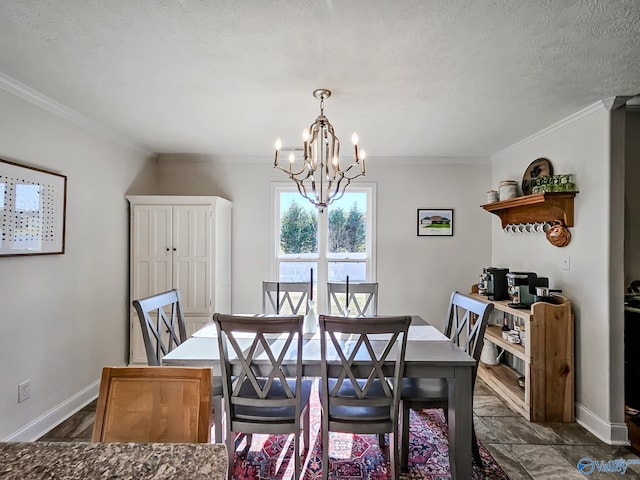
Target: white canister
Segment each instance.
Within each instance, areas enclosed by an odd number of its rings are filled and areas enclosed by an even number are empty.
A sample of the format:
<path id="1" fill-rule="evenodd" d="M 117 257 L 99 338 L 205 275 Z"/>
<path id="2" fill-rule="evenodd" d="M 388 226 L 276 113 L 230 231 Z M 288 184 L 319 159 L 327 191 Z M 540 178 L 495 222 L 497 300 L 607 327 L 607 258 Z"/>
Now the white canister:
<path id="1" fill-rule="evenodd" d="M 512 180 L 505 180 L 500 182 L 499 183 L 499 200 L 501 201 L 510 199 L 518 197 L 518 186 L 516 181 Z"/>
<path id="2" fill-rule="evenodd" d="M 499 200 L 499 196 L 498 191 L 494 190 L 489 190 L 487 193 L 487 199 L 488 203 L 492 203 L 497 201 Z"/>

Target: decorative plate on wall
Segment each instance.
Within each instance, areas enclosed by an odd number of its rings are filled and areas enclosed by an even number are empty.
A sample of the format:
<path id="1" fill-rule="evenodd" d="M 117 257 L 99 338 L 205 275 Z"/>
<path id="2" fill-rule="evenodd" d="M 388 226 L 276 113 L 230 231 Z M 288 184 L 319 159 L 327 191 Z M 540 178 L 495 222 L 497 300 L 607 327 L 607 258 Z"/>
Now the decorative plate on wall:
<path id="1" fill-rule="evenodd" d="M 523 195 L 527 195 L 532 194 L 533 180 L 538 177 L 553 175 L 553 168 L 549 160 L 545 158 L 538 158 L 531 163 L 524 172 L 521 188 L 522 187 Z"/>

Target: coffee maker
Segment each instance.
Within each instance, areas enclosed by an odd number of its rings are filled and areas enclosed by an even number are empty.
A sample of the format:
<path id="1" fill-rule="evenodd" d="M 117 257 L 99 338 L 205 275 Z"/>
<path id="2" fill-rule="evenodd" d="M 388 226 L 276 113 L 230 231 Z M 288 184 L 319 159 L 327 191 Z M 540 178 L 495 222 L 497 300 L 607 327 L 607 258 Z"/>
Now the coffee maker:
<path id="1" fill-rule="evenodd" d="M 478 293 L 482 295 L 487 296 L 489 300 L 504 300 L 509 299 L 507 280 L 507 274 L 509 270 L 505 268 L 485 267 L 480 277 L 480 282 L 478 285 Z"/>
<path id="2" fill-rule="evenodd" d="M 508 291 L 512 301 L 508 306 L 518 309 L 529 309 L 536 300 L 536 287 L 548 287 L 548 278 L 544 277 L 537 277 L 537 274 L 533 272 L 510 272 L 505 276 L 507 277 Z"/>

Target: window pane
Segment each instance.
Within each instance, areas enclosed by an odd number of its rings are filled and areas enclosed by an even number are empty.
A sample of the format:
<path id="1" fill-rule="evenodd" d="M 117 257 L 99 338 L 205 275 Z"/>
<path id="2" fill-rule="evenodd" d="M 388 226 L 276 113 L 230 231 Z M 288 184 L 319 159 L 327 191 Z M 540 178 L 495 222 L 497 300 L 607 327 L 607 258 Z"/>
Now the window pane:
<path id="1" fill-rule="evenodd" d="M 329 271 L 328 274 L 328 281 L 333 282 L 345 282 L 348 274 L 350 282 L 367 282 L 366 262 L 328 262 Z"/>
<path id="2" fill-rule="evenodd" d="M 354 192 L 350 193 L 345 193 L 342 198 L 329 206 L 328 211 L 328 253 L 361 253 L 366 252 L 366 221 L 367 195 L 363 192 Z"/>
<path id="3" fill-rule="evenodd" d="M 314 283 L 317 279 L 317 262 L 286 262 L 284 261 L 279 263 L 279 281 L 286 282 L 308 282 L 310 279 L 310 271 L 312 267 L 314 270 Z"/>
<path id="4" fill-rule="evenodd" d="M 318 216 L 317 209 L 311 204 L 300 196 L 298 192 L 280 192 L 280 254 L 294 254 L 317 253 L 317 246 Z"/>

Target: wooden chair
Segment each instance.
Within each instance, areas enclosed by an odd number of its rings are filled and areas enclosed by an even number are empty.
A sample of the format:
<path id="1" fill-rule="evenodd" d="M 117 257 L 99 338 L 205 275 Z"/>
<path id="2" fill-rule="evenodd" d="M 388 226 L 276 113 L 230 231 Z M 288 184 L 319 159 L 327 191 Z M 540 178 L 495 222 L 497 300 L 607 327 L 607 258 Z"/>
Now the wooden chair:
<path id="1" fill-rule="evenodd" d="M 209 368 L 165 367 L 148 367 L 107 367 L 103 369 L 92 438 L 93 442 L 149 442 L 172 443 L 210 443 L 211 397 L 211 372 Z"/>
<path id="2" fill-rule="evenodd" d="M 309 399 L 313 381 L 308 379 L 302 379 L 302 341 L 303 315 L 262 317 L 220 314 L 215 313 L 213 319 L 217 328 L 222 372 L 226 419 L 226 443 L 228 455 L 228 475 L 230 479 L 235 453 L 236 444 L 233 432 L 248 434 L 247 441 L 248 448 L 253 433 L 294 434 L 294 446 L 295 478 L 299 478 L 301 471 L 300 440 L 301 426 L 300 422 L 301 416 L 306 450 L 310 449 Z"/>
<path id="3" fill-rule="evenodd" d="M 141 299 L 136 300 L 132 302 L 140 322 L 145 349 L 149 366 L 160 366 L 164 356 L 187 339 L 185 323 L 180 294 L 177 288 L 169 291 L 157 294 Z M 215 380 L 212 384 L 212 401 L 214 410 L 222 412 L 222 384 Z M 218 422 L 214 425 L 215 433 L 215 441 L 220 442 L 222 438 L 222 427 Z"/>
<path id="4" fill-rule="evenodd" d="M 306 314 L 308 310 L 308 298 L 310 290 L 313 286 L 308 282 L 281 282 L 263 281 L 262 288 L 262 314 L 271 314 L 280 313 L 290 315 Z"/>
<path id="5" fill-rule="evenodd" d="M 490 316 L 494 308 L 493 304 L 482 301 L 454 291 L 451 296 L 448 311 L 448 315 L 444 334 L 478 362 L 484 342 L 484 333 Z M 410 410 L 429 409 L 441 408 L 448 417 L 448 384 L 446 379 L 439 379 L 404 379 L 402 389 L 402 412 L 401 419 L 402 423 L 401 466 L 405 471 L 408 467 L 409 423 Z M 472 450 L 474 458 L 478 465 L 482 465 L 475 431 L 472 426 Z M 473 378 L 474 386 L 477 372 L 476 367 Z"/>
<path id="6" fill-rule="evenodd" d="M 322 424 L 321 428 L 323 480 L 328 478 L 329 464 L 329 431 L 361 434 L 366 433 L 379 435 L 380 446 L 384 447 L 384 433 L 390 433 L 389 446 L 390 465 L 392 480 L 398 479 L 398 460 L 396 452 L 398 441 L 398 413 L 400 398 L 399 387 L 403 374 L 407 333 L 411 320 L 410 316 L 357 318 L 320 315 L 319 319 L 321 346 L 321 386 Z M 395 370 L 392 378 L 387 378 L 382 369 L 383 364 L 387 361 L 395 346 Z M 330 365 L 327 352 L 334 349 L 337 354 L 340 366 Z M 373 344 L 370 335 L 376 336 Z M 343 340 L 347 334 L 350 340 Z"/>
<path id="7" fill-rule="evenodd" d="M 377 315 L 378 294 L 378 283 L 349 283 L 349 303 L 350 315 L 363 316 L 373 316 Z M 338 315 L 345 316 L 344 310 L 346 303 L 346 283 L 334 282 L 327 282 L 328 302 L 328 311 L 331 315 L 335 309 Z"/>

